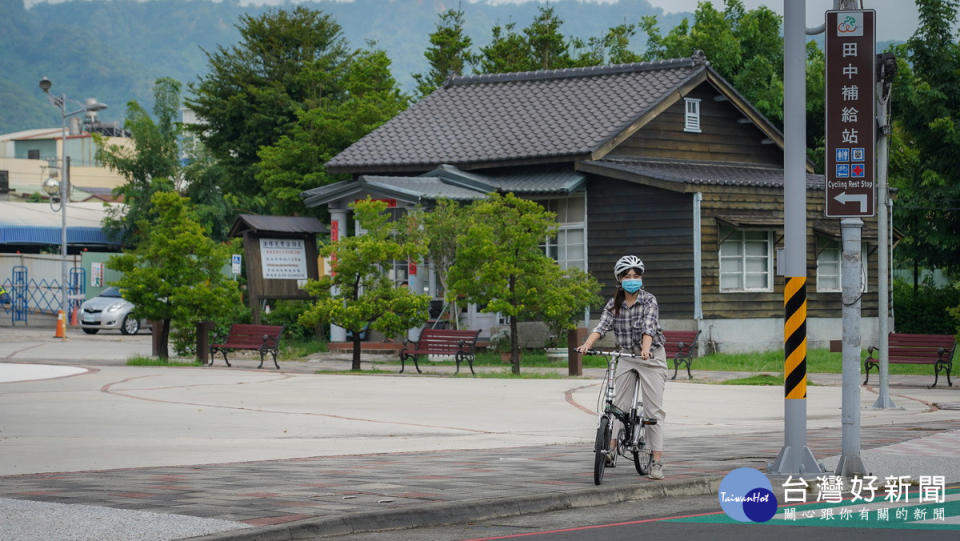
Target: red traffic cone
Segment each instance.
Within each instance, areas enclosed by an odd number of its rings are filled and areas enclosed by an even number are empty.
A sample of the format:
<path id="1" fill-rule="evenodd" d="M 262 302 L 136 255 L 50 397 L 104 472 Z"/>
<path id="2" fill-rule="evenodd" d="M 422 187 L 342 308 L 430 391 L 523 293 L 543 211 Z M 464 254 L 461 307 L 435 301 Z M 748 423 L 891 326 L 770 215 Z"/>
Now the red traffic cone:
<path id="1" fill-rule="evenodd" d="M 72 309 L 71 314 L 70 325 L 75 327 L 79 325 L 78 316 L 78 308 L 79 307 L 75 306 Z"/>

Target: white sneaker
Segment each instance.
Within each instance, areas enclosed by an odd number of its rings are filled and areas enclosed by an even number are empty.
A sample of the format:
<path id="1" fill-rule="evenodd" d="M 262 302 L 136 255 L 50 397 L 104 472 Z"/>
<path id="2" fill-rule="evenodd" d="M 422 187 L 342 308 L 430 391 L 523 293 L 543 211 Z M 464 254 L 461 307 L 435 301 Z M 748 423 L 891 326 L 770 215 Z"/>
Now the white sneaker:
<path id="1" fill-rule="evenodd" d="M 651 463 L 650 469 L 648 474 L 648 478 L 655 480 L 660 480 L 664 479 L 664 476 L 662 466 L 662 462 L 656 461 Z"/>

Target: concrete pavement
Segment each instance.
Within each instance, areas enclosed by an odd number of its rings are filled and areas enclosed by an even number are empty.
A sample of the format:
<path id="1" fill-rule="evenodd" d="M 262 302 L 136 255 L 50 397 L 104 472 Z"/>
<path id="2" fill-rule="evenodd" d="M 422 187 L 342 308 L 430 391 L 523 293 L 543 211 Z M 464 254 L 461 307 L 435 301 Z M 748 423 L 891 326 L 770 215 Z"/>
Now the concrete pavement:
<path id="1" fill-rule="evenodd" d="M 94 506 L 124 515 L 134 510 L 161 514 L 171 527 L 135 538 L 170 539 L 184 536 L 172 528 L 186 518 L 228 521 L 194 533 L 227 531 L 220 538 L 309 535 L 352 531 L 356 528 L 409 525 L 519 513 L 673 493 L 710 493 L 724 474 L 737 467 L 765 468 L 782 446 L 782 390 L 778 387 L 734 387 L 679 381 L 669 383 L 665 395 L 667 418 L 666 484 L 638 477 L 629 463 L 608 472 L 601 487 L 592 486 L 592 442 L 599 377 L 529 380 L 315 374 L 316 370 L 348 368 L 346 360 L 327 355 L 305 362 L 281 362 L 281 371 L 251 369 L 259 361 L 241 360 L 237 368 L 123 367 L 126 357 L 149 354 L 150 336 L 71 335 L 65 343 L 32 330 L 13 334 L 0 328 L 0 374 L 23 370 L 22 363 L 83 368 L 74 376 L 0 384 L 0 439 L 4 458 L 0 467 L 0 510 L 4 501 Z M 960 402 L 960 390 L 953 388 L 924 389 L 931 376 L 892 376 L 894 399 L 902 410 L 872 411 L 875 394 L 866 388 L 862 394 L 864 463 L 877 475 L 945 475 L 948 481 L 960 481 L 960 411 L 937 407 Z M 808 444 L 819 459 L 832 467 L 840 448 L 840 375 L 812 375 L 808 401 Z M 24 539 L 44 538 L 26 522 Z M 8 523 L 0 526 L 0 538 L 12 538 Z M 696 373 L 699 379 L 719 379 L 725 375 Z M 378 358 L 370 356 L 364 367 L 375 366 Z"/>

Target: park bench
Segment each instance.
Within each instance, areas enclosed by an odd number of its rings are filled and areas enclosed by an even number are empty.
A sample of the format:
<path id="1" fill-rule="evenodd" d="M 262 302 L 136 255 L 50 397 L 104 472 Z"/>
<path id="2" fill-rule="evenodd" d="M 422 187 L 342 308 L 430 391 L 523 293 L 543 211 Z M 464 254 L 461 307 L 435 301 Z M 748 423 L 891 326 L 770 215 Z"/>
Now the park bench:
<path id="1" fill-rule="evenodd" d="M 210 345 L 210 360 L 208 365 L 213 365 L 216 352 L 221 352 L 228 367 L 231 366 L 227 358 L 228 351 L 237 350 L 251 350 L 258 351 L 260 355 L 260 365 L 256 368 L 262 368 L 265 354 L 269 352 L 273 357 L 276 368 L 280 369 L 277 361 L 278 349 L 280 336 L 284 329 L 284 326 L 246 324 L 233 324 L 230 329 L 227 338 L 224 342 Z"/>
<path id="2" fill-rule="evenodd" d="M 685 365 L 689 378 L 692 379 L 691 366 L 692 360 L 696 353 L 696 346 L 700 331 L 663 331 L 665 342 L 664 347 L 667 359 L 672 360 L 674 364 L 675 371 L 672 379 L 676 379 L 679 367 L 681 364 Z"/>
<path id="3" fill-rule="evenodd" d="M 406 341 L 400 352 L 401 367 L 400 374 L 404 371 L 406 360 L 412 359 L 414 363 L 418 373 L 422 373 L 418 364 L 418 357 L 422 355 L 453 355 L 456 361 L 456 373 L 459 373 L 460 363 L 464 361 L 468 362 L 472 374 L 474 374 L 473 362 L 480 330 L 461 330 L 425 328 L 421 330 L 419 339 L 415 342 Z"/>
<path id="4" fill-rule="evenodd" d="M 888 358 L 890 363 L 899 364 L 934 364 L 935 376 L 934 383 L 927 388 L 936 387 L 940 372 L 945 372 L 948 381 L 948 385 L 952 387 L 950 376 L 956 342 L 954 335 L 909 334 L 905 333 L 890 333 L 888 341 Z M 873 355 L 879 348 L 875 346 L 870 346 L 868 350 L 868 356 L 864 361 L 866 376 L 863 384 L 866 385 L 872 368 L 879 366 L 879 359 Z"/>

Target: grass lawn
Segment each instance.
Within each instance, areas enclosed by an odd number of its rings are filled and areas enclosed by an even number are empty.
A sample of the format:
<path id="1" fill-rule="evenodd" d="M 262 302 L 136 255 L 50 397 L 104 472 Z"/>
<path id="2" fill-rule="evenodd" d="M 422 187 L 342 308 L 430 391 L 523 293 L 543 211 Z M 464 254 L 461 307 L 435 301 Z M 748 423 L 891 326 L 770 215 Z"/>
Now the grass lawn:
<path id="1" fill-rule="evenodd" d="M 775 350 L 758 353 L 728 354 L 719 353 L 709 354 L 694 360 L 692 366 L 692 371 L 703 370 L 758 372 L 767 372 L 782 373 L 784 361 L 783 351 Z M 807 351 L 807 373 L 842 373 L 842 353 L 832 353 L 827 349 L 816 349 Z M 917 375 L 933 375 L 933 365 L 913 365 L 889 364 L 890 374 Z M 863 372 L 862 360 L 868 356 L 864 349 L 861 353 L 860 371 Z"/>
<path id="2" fill-rule="evenodd" d="M 197 367 L 204 366 L 202 362 L 192 361 L 162 360 L 158 358 L 150 357 L 136 356 L 128 359 L 126 363 L 127 366 L 162 366 L 185 367 Z"/>

